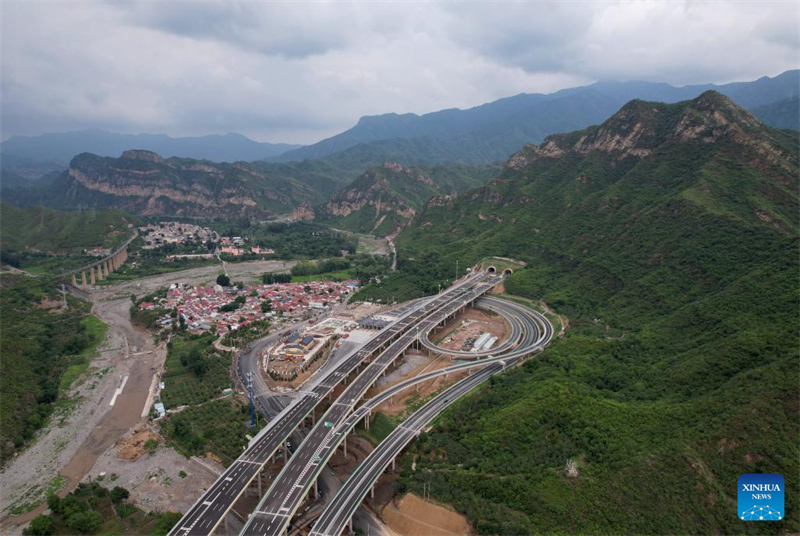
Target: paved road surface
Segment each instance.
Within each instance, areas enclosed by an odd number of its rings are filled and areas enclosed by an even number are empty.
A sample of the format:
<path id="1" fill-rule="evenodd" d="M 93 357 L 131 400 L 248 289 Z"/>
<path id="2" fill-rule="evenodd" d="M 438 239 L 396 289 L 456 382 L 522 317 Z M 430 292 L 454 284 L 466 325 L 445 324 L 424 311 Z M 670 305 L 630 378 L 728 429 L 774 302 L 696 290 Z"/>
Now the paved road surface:
<path id="1" fill-rule="evenodd" d="M 361 348 L 340 361 L 338 366 L 312 378 L 304 388 L 301 395 L 284 408 L 254 439 L 242 455 L 228 467 L 220 477 L 189 510 L 169 534 L 180 536 L 209 534 L 216 528 L 234 504 L 277 450 L 282 447 L 293 432 L 307 417 L 318 403 L 357 367 L 417 325 L 421 319 L 439 310 L 441 306 L 463 298 L 468 292 L 472 291 L 479 277 L 473 277 L 458 284 L 429 302 L 419 302 L 405 317 L 386 327 Z"/>
<path id="2" fill-rule="evenodd" d="M 423 333 L 429 328 L 480 296 L 498 283 L 500 277 L 482 275 L 472 277 L 458 287 L 452 287 L 412 313 L 401 322 L 384 330 L 398 335 L 391 345 L 364 369 L 331 406 L 285 466 L 243 528 L 243 534 L 280 535 L 285 531 L 306 495 L 338 444 L 345 437 L 339 428 L 345 421 L 356 403 L 391 363 Z"/>
<path id="3" fill-rule="evenodd" d="M 502 307 L 515 312 L 523 320 L 525 335 L 518 348 L 502 356 L 503 362 L 495 361 L 497 357 L 484 359 L 494 362 L 479 372 L 467 377 L 440 394 L 420 408 L 393 431 L 356 469 L 332 499 L 328 501 L 325 509 L 315 524 L 310 536 L 339 536 L 353 517 L 354 512 L 386 468 L 401 452 L 432 420 L 451 404 L 491 376 L 500 372 L 524 356 L 536 351 L 544 346 L 552 338 L 553 330 L 546 318 L 538 313 L 519 305 L 506 302 Z"/>

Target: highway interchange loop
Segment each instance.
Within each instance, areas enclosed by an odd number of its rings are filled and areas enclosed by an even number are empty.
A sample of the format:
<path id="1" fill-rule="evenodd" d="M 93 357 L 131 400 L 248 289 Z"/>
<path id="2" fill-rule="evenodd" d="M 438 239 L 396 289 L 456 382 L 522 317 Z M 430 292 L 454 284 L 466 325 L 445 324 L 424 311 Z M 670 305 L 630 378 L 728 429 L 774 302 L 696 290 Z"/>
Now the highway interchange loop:
<path id="1" fill-rule="evenodd" d="M 313 428 L 276 478 L 243 528 L 242 534 L 282 534 L 335 449 L 361 418 L 367 417 L 379 403 L 409 387 L 444 374 L 477 368 L 482 370 L 460 381 L 422 407 L 397 428 L 375 451 L 393 459 L 416 433 L 444 409 L 476 385 L 527 355 L 539 350 L 552 337 L 552 328 L 544 317 L 525 307 L 504 300 L 480 297 L 503 279 L 495 274 L 480 273 L 467 278 L 431 299 L 418 301 L 406 309 L 404 316 L 382 330 L 360 348 L 314 380 L 255 437 L 248 447 L 188 511 L 169 534 L 182 536 L 212 533 L 235 503 L 296 428 L 308 417 L 323 398 L 355 371 L 356 377 Z M 484 307 L 504 316 L 511 326 L 510 337 L 490 352 L 467 353 L 440 348 L 431 343 L 426 344 L 430 331 L 461 309 L 477 300 Z M 402 356 L 403 352 L 418 341 L 430 351 L 454 357 L 475 359 L 418 376 L 394 386 L 356 408 L 364 394 L 387 368 Z M 346 511 L 357 506 L 372 484 L 363 489 L 363 484 L 384 471 L 377 453 L 368 467 L 357 469 L 360 483 L 344 502 Z M 350 520 L 340 515 L 331 520 L 333 530 Z M 323 516 L 333 507 L 331 502 Z"/>

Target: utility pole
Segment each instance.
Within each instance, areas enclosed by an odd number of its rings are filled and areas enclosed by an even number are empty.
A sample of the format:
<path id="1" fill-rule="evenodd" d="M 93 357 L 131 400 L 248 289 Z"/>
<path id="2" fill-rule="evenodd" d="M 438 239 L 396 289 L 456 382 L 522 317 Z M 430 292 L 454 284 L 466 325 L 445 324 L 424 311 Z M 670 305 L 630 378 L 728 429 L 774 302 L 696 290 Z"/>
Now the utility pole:
<path id="1" fill-rule="evenodd" d="M 457 281 L 459 276 L 459 272 L 458 268 L 459 262 L 460 261 L 456 260 L 456 275 L 455 280 Z"/>

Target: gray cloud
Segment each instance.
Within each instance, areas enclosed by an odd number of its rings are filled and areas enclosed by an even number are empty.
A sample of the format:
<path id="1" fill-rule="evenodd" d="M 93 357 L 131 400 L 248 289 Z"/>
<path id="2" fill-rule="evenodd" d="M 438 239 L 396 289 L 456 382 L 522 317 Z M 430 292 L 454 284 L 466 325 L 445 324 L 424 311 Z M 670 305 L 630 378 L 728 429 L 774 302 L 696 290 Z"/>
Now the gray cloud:
<path id="1" fill-rule="evenodd" d="M 747 80 L 798 67 L 798 3 L 789 2 L 494 2 L 490 3 L 226 2 L 46 2 L 4 3 L 2 7 L 2 72 L 0 113 L 2 136 L 95 127 L 124 132 L 163 132 L 177 136 L 236 131 L 266 141 L 312 142 L 352 126 L 361 115 L 394 112 L 422 113 L 450 107 L 467 107 L 521 92 L 548 92 L 601 79 L 642 79 L 679 84 Z"/>

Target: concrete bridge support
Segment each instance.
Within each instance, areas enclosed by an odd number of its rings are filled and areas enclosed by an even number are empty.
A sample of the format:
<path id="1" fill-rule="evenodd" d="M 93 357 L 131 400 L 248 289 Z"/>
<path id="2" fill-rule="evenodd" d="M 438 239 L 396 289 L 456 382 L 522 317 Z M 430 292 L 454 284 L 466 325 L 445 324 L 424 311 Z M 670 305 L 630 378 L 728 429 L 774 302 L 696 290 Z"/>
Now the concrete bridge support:
<path id="1" fill-rule="evenodd" d="M 81 274 L 81 286 L 84 290 L 85 289 L 87 288 L 86 273 L 82 271 Z"/>
<path id="2" fill-rule="evenodd" d="M 73 273 L 71 276 L 71 278 L 72 286 L 77 288 L 77 283 L 75 274 Z"/>
<path id="3" fill-rule="evenodd" d="M 96 282 L 94 270 L 93 266 L 89 268 L 90 280 L 90 284 L 91 286 L 95 286 Z"/>

